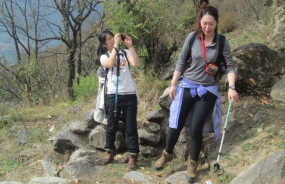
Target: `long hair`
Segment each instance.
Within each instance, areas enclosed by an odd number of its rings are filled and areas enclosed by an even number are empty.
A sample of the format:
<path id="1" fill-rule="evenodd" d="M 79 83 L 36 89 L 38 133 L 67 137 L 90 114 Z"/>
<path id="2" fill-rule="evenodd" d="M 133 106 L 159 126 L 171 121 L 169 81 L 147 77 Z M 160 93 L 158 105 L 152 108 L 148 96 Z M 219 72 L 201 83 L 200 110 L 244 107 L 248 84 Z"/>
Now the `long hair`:
<path id="1" fill-rule="evenodd" d="M 203 3 L 198 13 L 196 20 L 195 26 L 195 30 L 201 33 L 202 32 L 201 23 L 200 23 L 203 16 L 207 14 L 208 14 L 214 17 L 215 21 L 218 23 L 219 18 L 218 14 L 218 10 L 214 7 L 207 4 L 208 3 Z M 217 29 L 217 25 L 216 24 L 215 32 L 217 33 L 218 27 Z"/>
<path id="2" fill-rule="evenodd" d="M 100 56 L 108 51 L 107 48 L 103 47 L 104 44 L 106 44 L 106 39 L 108 34 L 109 34 L 114 37 L 114 35 L 110 30 L 106 29 L 99 35 L 98 39 L 100 43 L 99 43 L 97 51 L 97 56 L 99 56 L 100 58 Z"/>

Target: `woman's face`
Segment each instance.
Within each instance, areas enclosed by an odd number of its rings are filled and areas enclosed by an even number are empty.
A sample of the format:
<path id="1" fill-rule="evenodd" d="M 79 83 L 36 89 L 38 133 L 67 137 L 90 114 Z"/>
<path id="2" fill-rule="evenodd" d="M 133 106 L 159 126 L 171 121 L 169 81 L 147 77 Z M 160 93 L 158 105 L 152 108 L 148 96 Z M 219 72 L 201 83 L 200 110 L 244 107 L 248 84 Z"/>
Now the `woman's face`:
<path id="1" fill-rule="evenodd" d="M 108 50 L 112 50 L 114 46 L 114 38 L 111 34 L 107 34 L 106 37 L 106 44 L 104 44 L 104 48 L 105 46 Z"/>
<path id="2" fill-rule="evenodd" d="M 203 33 L 208 36 L 212 36 L 215 33 L 215 29 L 217 25 L 217 23 L 215 19 L 212 15 L 206 14 L 201 18 L 201 21 L 200 22 Z"/>

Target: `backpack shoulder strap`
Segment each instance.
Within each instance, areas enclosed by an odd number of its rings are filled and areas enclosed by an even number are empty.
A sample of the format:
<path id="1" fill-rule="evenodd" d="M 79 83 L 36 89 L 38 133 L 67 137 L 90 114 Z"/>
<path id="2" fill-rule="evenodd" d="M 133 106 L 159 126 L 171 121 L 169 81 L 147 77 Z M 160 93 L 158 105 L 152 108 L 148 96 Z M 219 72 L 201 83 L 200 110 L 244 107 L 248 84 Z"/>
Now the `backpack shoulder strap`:
<path id="1" fill-rule="evenodd" d="M 219 48 L 216 64 L 217 64 L 219 68 L 218 71 L 214 77 L 217 82 L 218 82 L 221 77 L 225 71 L 226 67 L 227 69 L 227 64 L 225 59 L 223 55 L 223 53 L 225 42 L 225 36 L 221 35 L 219 35 L 219 43 L 218 48 Z"/>
<path id="2" fill-rule="evenodd" d="M 130 63 L 128 59 L 127 54 L 125 50 L 126 49 L 121 49 L 123 50 L 120 50 L 124 55 L 128 63 L 128 67 L 130 68 Z"/>
<path id="3" fill-rule="evenodd" d="M 107 73 L 108 75 L 109 68 L 104 68 L 101 64 L 100 62 L 100 66 L 98 70 L 101 68 L 106 71 L 104 73 L 105 75 L 104 77 L 106 82 L 107 78 Z M 108 51 L 106 52 L 102 55 L 106 55 L 108 58 L 110 55 Z"/>
<path id="4" fill-rule="evenodd" d="M 221 35 L 219 35 L 219 51 L 217 59 L 217 62 L 218 66 L 222 63 L 224 66 L 225 67 L 227 66 L 226 63 L 225 59 L 223 55 L 223 53 L 225 42 L 225 36 Z"/>

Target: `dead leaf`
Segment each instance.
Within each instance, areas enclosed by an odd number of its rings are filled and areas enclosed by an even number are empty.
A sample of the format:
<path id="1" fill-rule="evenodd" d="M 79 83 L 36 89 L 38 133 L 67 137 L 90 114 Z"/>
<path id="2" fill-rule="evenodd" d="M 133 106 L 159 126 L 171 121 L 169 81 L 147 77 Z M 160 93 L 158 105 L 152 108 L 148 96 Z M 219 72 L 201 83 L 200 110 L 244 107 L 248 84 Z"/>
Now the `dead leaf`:
<path id="1" fill-rule="evenodd" d="M 242 167 L 243 165 L 244 167 L 245 163 L 244 158 L 243 160 L 242 158 L 240 163 Z"/>
<path id="2" fill-rule="evenodd" d="M 140 167 L 140 169 L 145 170 L 145 168 L 144 167 Z"/>
<path id="3" fill-rule="evenodd" d="M 264 105 L 269 105 L 274 106 L 274 104 L 270 102 L 267 98 L 268 97 L 262 97 L 261 99 L 261 103 Z"/>
<path id="4" fill-rule="evenodd" d="M 253 78 L 249 78 L 248 80 L 251 84 L 256 85 L 256 83 L 254 79 Z"/>
<path id="5" fill-rule="evenodd" d="M 116 182 L 116 179 L 112 178 L 111 177 L 111 182 Z"/>

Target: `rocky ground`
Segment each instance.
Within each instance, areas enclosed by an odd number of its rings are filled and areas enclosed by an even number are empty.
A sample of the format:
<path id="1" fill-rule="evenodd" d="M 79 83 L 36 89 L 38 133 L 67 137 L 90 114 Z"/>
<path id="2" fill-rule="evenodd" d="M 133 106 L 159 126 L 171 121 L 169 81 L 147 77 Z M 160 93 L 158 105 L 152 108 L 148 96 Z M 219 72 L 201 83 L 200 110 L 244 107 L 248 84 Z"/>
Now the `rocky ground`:
<path id="1" fill-rule="evenodd" d="M 209 156 L 209 162 L 198 168 L 199 177 L 196 183 L 204 183 L 207 181 L 217 184 L 229 183 L 233 178 L 241 172 L 246 170 L 254 164 L 279 149 L 285 149 L 285 140 L 284 136 L 285 130 L 284 122 L 285 124 L 284 106 L 275 104 L 264 98 L 243 97 L 233 106 L 229 121 L 228 129 L 223 147 L 223 153 L 220 162 L 221 168 L 219 172 L 214 172 L 213 166 L 215 163 L 219 143 L 212 146 Z M 24 183 L 28 183 L 31 178 L 47 176 L 47 171 L 44 171 L 42 162 L 46 155 L 53 157 L 53 164 L 57 169 L 64 168 L 68 160 L 68 156 L 54 152 L 52 138 L 62 126 L 62 117 L 67 115 L 71 118 L 78 119 L 82 118 L 85 110 L 89 109 L 92 105 L 81 106 L 79 111 L 75 112 L 71 112 L 70 108 L 66 114 L 57 114 L 53 112 L 48 116 L 44 117 L 30 118 L 29 121 L 11 126 L 7 125 L 1 127 L 0 151 L 1 159 L 0 181 L 18 181 Z M 185 160 L 177 157 L 169 163 L 164 170 L 160 171 L 153 170 L 152 165 L 156 158 L 145 158 L 140 156 L 137 171 L 145 176 L 135 176 L 144 178 L 145 182 L 138 182 L 137 178 L 127 179 L 123 176 L 129 172 L 126 169 L 126 164 L 116 161 L 112 164 L 102 167 L 104 171 L 85 180 L 85 183 L 116 183 L 120 184 L 131 183 L 148 183 L 147 180 L 152 183 L 167 183 L 166 180 L 170 176 L 176 178 L 183 177 L 180 172 L 186 170 Z M 29 135 L 28 141 L 23 144 L 19 144 L 19 137 L 25 137 L 24 132 L 22 136 L 18 131 L 26 129 L 34 133 Z M 68 177 L 68 183 L 84 183 L 84 181 L 78 181 L 76 178 Z M 103 152 L 98 151 L 98 157 L 103 156 Z M 226 110 L 226 105 L 224 105 L 224 113 Z M 55 126 L 55 130 L 51 129 Z M 178 174 L 177 177 L 173 174 Z"/>

